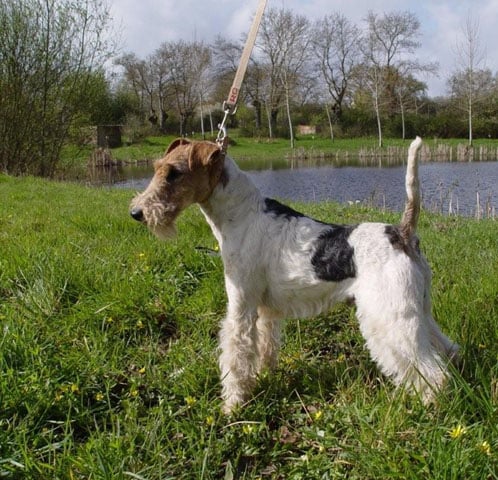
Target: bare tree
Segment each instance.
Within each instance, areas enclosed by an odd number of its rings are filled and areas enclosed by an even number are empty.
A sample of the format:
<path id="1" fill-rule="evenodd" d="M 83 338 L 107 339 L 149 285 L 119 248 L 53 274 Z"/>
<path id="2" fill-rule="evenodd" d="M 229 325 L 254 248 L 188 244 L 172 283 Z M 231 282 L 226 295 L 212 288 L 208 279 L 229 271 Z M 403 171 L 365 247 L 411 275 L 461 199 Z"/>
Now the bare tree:
<path id="1" fill-rule="evenodd" d="M 270 137 L 276 124 L 279 110 L 283 101 L 285 105 L 291 137 L 291 146 L 294 145 L 293 127 L 290 112 L 291 96 L 306 63 L 308 48 L 310 42 L 309 29 L 309 23 L 306 17 L 293 14 L 290 10 L 280 9 L 270 9 L 262 20 L 260 31 L 259 40 L 256 45 L 262 56 L 262 63 L 265 67 L 266 75 L 266 105 L 268 113 Z"/>
<path id="2" fill-rule="evenodd" d="M 465 102 L 465 109 L 467 114 L 468 124 L 468 143 L 472 146 L 473 138 L 473 120 L 475 103 L 479 100 L 480 92 L 479 80 L 483 77 L 479 74 L 479 70 L 482 70 L 485 59 L 485 53 L 481 45 L 479 34 L 479 21 L 469 12 L 462 28 L 463 38 L 457 42 L 456 49 L 458 68 L 456 74 L 453 76 L 454 80 L 459 79 L 457 82 L 453 81 L 453 87 L 459 84 L 460 93 Z M 456 93 L 454 89 L 452 93 Z"/>
<path id="3" fill-rule="evenodd" d="M 414 76 L 406 71 L 404 73 L 400 73 L 399 77 L 395 83 L 395 92 L 397 96 L 401 115 L 402 135 L 403 141 L 406 137 L 405 115 L 406 109 L 410 104 L 416 112 L 418 103 L 417 104 L 418 97 L 424 94 L 427 88 L 425 84 L 413 77 Z"/>
<path id="4" fill-rule="evenodd" d="M 349 93 L 350 83 L 355 73 L 355 69 L 360 62 L 360 43 L 361 33 L 358 27 L 352 23 L 342 14 L 337 13 L 326 16 L 316 23 L 313 33 L 313 49 L 317 59 L 316 67 L 320 73 L 331 100 L 331 115 L 327 106 L 325 106 L 329 122 L 331 136 L 333 139 L 332 115 L 336 120 L 340 120 L 346 95 Z"/>
<path id="5" fill-rule="evenodd" d="M 211 50 L 205 44 L 198 42 L 187 43 L 183 41 L 163 43 L 156 52 L 157 62 L 168 72 L 168 76 L 164 83 L 164 87 L 167 91 L 163 95 L 171 95 L 174 107 L 180 120 L 179 129 L 182 136 L 188 134 L 187 127 L 189 122 L 192 118 L 200 104 L 205 84 L 202 80 L 211 64 Z"/>
<path id="6" fill-rule="evenodd" d="M 436 65 L 423 65 L 412 59 L 413 54 L 420 44 L 416 39 L 419 35 L 420 23 L 415 15 L 406 11 L 388 13 L 380 16 L 370 11 L 366 19 L 367 27 L 366 37 L 362 44 L 366 64 L 364 70 L 368 79 L 368 84 L 371 92 L 378 125 L 379 145 L 382 146 L 381 106 L 385 106 L 389 115 L 393 115 L 397 110 L 400 97 L 397 93 L 400 87 L 399 83 L 405 76 L 416 72 L 433 70 Z"/>
<path id="7" fill-rule="evenodd" d="M 146 60 L 142 60 L 132 53 L 128 53 L 116 59 L 115 64 L 123 68 L 123 75 L 125 80 L 131 87 L 133 91 L 139 100 L 140 106 L 144 113 L 152 114 L 155 110 L 155 102 L 156 92 L 153 67 L 153 58 L 149 56 Z"/>
<path id="8" fill-rule="evenodd" d="M 291 15 L 286 15 L 283 21 L 284 25 L 282 25 L 287 38 L 284 39 L 282 52 L 283 54 L 283 67 L 280 73 L 280 77 L 285 93 L 285 104 L 289 130 L 291 148 L 295 147 L 293 125 L 291 113 L 291 96 L 296 90 L 296 86 L 300 83 L 302 68 L 307 64 L 308 56 L 308 46 L 310 42 L 309 29 L 309 21 L 304 17 L 296 15 L 293 19 Z"/>

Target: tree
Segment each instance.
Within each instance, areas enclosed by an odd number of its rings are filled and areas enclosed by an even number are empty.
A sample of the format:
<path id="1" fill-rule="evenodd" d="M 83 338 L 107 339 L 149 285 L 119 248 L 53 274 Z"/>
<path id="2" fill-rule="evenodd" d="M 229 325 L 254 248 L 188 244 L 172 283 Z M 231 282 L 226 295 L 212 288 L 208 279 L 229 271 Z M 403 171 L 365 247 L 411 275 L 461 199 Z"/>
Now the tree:
<path id="1" fill-rule="evenodd" d="M 336 120 L 340 121 L 346 96 L 349 92 L 351 81 L 355 73 L 355 69 L 360 61 L 360 43 L 361 33 L 357 26 L 352 23 L 343 15 L 337 13 L 326 16 L 316 23 L 313 33 L 313 49 L 317 59 L 317 67 L 331 100 L 331 109 Z M 326 109 L 329 120 L 331 135 L 333 139 L 332 119 L 326 104 Z"/>
<path id="2" fill-rule="evenodd" d="M 132 53 L 128 53 L 116 59 L 115 64 L 122 67 L 124 72 L 124 78 L 131 87 L 139 102 L 142 111 L 144 115 L 151 115 L 155 110 L 155 96 L 156 90 L 153 66 L 153 60 L 150 56 L 147 60 L 142 60 Z"/>
<path id="3" fill-rule="evenodd" d="M 211 49 L 201 42 L 191 42 L 180 41 L 163 43 L 154 54 L 157 64 L 166 74 L 161 90 L 162 98 L 170 97 L 174 108 L 180 120 L 179 129 L 182 136 L 188 134 L 187 127 L 200 104 L 206 84 L 202 81 L 211 65 Z"/>
<path id="4" fill-rule="evenodd" d="M 468 143 L 472 146 L 473 136 L 473 119 L 475 102 L 479 100 L 480 94 L 480 81 L 482 77 L 479 73 L 485 59 L 485 54 L 480 44 L 479 31 L 479 21 L 469 13 L 462 28 L 463 38 L 456 46 L 459 69 L 450 81 L 450 87 L 452 83 L 453 94 L 459 91 L 461 96 L 464 100 L 468 123 Z"/>
<path id="5" fill-rule="evenodd" d="M 306 64 L 308 49 L 310 42 L 309 23 L 306 17 L 293 14 L 290 10 L 280 9 L 270 9 L 261 21 L 259 40 L 256 45 L 262 56 L 262 62 L 265 67 L 266 75 L 266 103 L 269 114 L 269 128 L 271 137 L 276 124 L 278 112 L 283 100 L 285 106 L 289 125 L 292 148 L 294 144 L 293 128 L 290 112 L 291 95 L 297 84 Z"/>
<path id="6" fill-rule="evenodd" d="M 112 53 L 112 45 L 107 41 L 110 23 L 109 9 L 103 0 L 10 0 L 0 2 L 0 89 L 2 93 L 0 100 L 0 169 L 13 174 L 31 173 L 43 176 L 52 176 L 56 171 L 62 147 L 71 127 L 91 93 L 94 78 L 93 72 L 102 69 L 104 63 Z"/>
<path id="7" fill-rule="evenodd" d="M 388 115 L 392 117 L 399 107 L 403 110 L 403 104 L 397 104 L 404 98 L 398 94 L 404 89 L 403 85 L 404 79 L 416 72 L 430 72 L 437 68 L 433 63 L 424 65 L 412 59 L 415 49 L 421 45 L 416 39 L 419 35 L 420 23 L 415 15 L 410 12 L 388 12 L 381 17 L 370 11 L 366 19 L 367 26 L 366 39 L 362 42 L 365 64 L 363 71 L 366 76 L 368 86 L 372 94 L 374 108 L 377 120 L 379 141 L 379 147 L 382 143 L 381 110 L 383 106 L 387 111 Z"/>
<path id="8" fill-rule="evenodd" d="M 404 75 L 400 73 L 400 77 L 395 84 L 395 94 L 397 95 L 400 111 L 401 118 L 402 136 L 403 141 L 406 137 L 406 133 L 405 114 L 407 106 L 411 103 L 413 104 L 413 109 L 417 112 L 419 97 L 424 95 L 427 88 L 425 84 L 412 76 L 411 74 L 405 73 Z"/>

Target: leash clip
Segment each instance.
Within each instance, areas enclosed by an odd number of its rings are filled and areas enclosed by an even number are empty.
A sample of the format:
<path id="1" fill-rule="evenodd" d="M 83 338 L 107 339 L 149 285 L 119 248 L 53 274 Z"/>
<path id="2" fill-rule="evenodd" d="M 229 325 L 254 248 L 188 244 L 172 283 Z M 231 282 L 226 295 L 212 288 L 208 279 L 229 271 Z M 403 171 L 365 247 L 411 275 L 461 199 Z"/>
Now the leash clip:
<path id="1" fill-rule="evenodd" d="M 233 106 L 228 105 L 224 100 L 223 105 L 224 116 L 222 122 L 218 126 L 219 129 L 216 141 L 220 148 L 225 148 L 226 150 L 225 140 L 227 137 L 227 130 L 226 123 L 229 115 L 234 115 L 237 110 L 237 105 L 231 105 Z"/>

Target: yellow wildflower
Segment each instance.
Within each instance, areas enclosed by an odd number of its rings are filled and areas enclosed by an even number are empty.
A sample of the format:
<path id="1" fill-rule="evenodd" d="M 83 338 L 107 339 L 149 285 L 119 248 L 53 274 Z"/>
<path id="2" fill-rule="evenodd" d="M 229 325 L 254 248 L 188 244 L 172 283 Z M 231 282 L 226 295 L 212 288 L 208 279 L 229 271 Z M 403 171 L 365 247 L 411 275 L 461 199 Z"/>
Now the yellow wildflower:
<path id="1" fill-rule="evenodd" d="M 138 370 L 139 375 L 140 374 L 144 374 L 146 372 L 146 368 L 145 366 L 141 368 Z"/>
<path id="2" fill-rule="evenodd" d="M 77 384 L 72 384 L 70 388 L 72 393 L 77 394 L 79 393 L 79 388 Z"/>
<path id="3" fill-rule="evenodd" d="M 105 398 L 104 397 L 103 393 L 99 392 L 95 395 L 95 400 L 97 401 L 101 401 Z"/>
<path id="4" fill-rule="evenodd" d="M 321 419 L 323 415 L 323 411 L 322 410 L 318 410 L 314 413 L 313 417 L 315 421 L 317 421 Z"/>
<path id="5" fill-rule="evenodd" d="M 490 445 L 487 441 L 483 441 L 479 446 L 479 448 L 484 454 L 489 455 L 491 454 L 491 449 Z"/>
<path id="6" fill-rule="evenodd" d="M 463 426 L 459 424 L 458 425 L 454 427 L 450 430 L 449 434 L 452 439 L 457 439 L 464 435 L 467 431 L 467 429 Z"/>
<path id="7" fill-rule="evenodd" d="M 244 424 L 242 429 L 244 434 L 249 435 L 254 431 L 254 425 L 250 424 Z"/>
<path id="8" fill-rule="evenodd" d="M 208 415 L 205 420 L 205 423 L 209 426 L 210 426 L 214 425 L 215 421 L 214 416 L 210 415 Z"/>
<path id="9" fill-rule="evenodd" d="M 187 396 L 186 398 L 185 396 L 185 402 L 189 408 L 196 404 L 196 400 L 195 398 L 191 396 Z"/>

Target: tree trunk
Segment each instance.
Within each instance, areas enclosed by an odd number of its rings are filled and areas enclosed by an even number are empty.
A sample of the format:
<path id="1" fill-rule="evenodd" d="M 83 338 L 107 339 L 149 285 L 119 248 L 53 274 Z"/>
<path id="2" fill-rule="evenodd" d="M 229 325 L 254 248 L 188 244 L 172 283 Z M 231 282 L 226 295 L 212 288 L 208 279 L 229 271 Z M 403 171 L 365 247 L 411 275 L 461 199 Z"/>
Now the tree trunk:
<path id="1" fill-rule="evenodd" d="M 265 102 L 265 108 L 267 116 L 268 123 L 268 127 L 269 131 L 268 132 L 269 138 L 273 138 L 272 120 L 270 110 L 267 102 Z"/>
<path id="2" fill-rule="evenodd" d="M 402 95 L 400 93 L 399 97 L 400 103 L 400 107 L 402 126 L 402 139 L 405 140 L 406 133 L 405 126 L 404 106 L 402 99 Z"/>
<path id="3" fill-rule="evenodd" d="M 327 116 L 329 125 L 330 133 L 331 140 L 334 141 L 334 134 L 332 121 L 330 113 L 328 107 L 327 103 L 325 103 L 325 109 Z"/>
<path id="4" fill-rule="evenodd" d="M 201 134 L 204 141 L 205 139 L 204 118 L 203 109 L 203 102 L 202 93 L 200 96 L 200 120 Z"/>
<path id="5" fill-rule="evenodd" d="M 214 136 L 214 124 L 212 114 L 212 110 L 210 107 L 209 112 L 209 118 L 210 124 L 211 136 Z"/>
<path id="6" fill-rule="evenodd" d="M 262 122 L 261 119 L 262 115 L 261 108 L 261 103 L 259 100 L 255 99 L 252 103 L 253 107 L 254 107 L 254 111 L 255 127 L 258 132 L 260 131 Z"/>
<path id="7" fill-rule="evenodd" d="M 294 138 L 293 127 L 291 115 L 290 106 L 289 90 L 287 87 L 285 90 L 286 105 L 286 109 L 288 120 L 289 129 L 290 141 L 290 145 L 291 149 L 294 149 L 295 145 Z"/>
<path id="8" fill-rule="evenodd" d="M 378 90 L 378 84 L 375 85 L 374 100 L 374 107 L 376 115 L 378 131 L 378 145 L 380 149 L 382 146 L 382 131 L 380 113 L 379 97 Z"/>
<path id="9" fill-rule="evenodd" d="M 472 128 L 473 128 L 472 123 L 472 106 L 473 108 L 472 101 L 472 92 L 469 92 L 468 109 L 468 129 L 469 131 L 468 136 L 468 142 L 469 146 L 472 146 L 473 139 L 473 135 Z"/>

